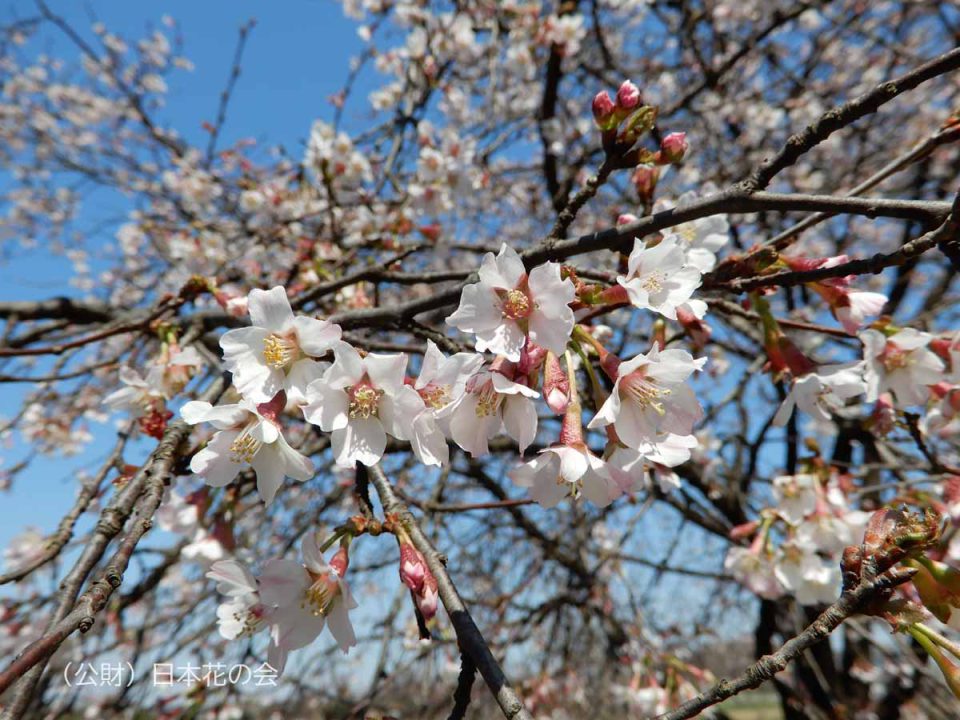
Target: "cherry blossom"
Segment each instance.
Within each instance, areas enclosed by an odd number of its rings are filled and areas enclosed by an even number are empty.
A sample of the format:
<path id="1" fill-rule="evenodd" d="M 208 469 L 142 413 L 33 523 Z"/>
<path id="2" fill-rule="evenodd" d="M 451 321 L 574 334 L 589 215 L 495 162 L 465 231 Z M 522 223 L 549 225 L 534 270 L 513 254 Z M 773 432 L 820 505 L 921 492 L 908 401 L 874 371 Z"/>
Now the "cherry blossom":
<path id="1" fill-rule="evenodd" d="M 831 603 L 838 597 L 841 578 L 840 564 L 832 560 L 827 560 L 810 551 L 795 544 L 788 544 L 783 546 L 775 565 L 775 573 L 777 578 L 801 605 L 818 605 Z"/>
<path id="2" fill-rule="evenodd" d="M 725 246 L 729 239 L 729 223 L 726 215 L 713 215 L 682 223 L 672 228 L 672 234 L 676 235 L 684 251 L 686 264 L 704 273 L 710 272 L 716 265 L 716 253 Z M 699 199 L 698 193 L 691 192 L 680 195 L 675 204 L 662 199 L 656 203 L 654 210 L 658 212 L 675 208 L 682 209 Z M 703 190 L 708 193 L 716 187 L 708 187 Z"/>
<path id="3" fill-rule="evenodd" d="M 423 408 L 412 420 L 408 435 L 414 452 L 420 461 L 428 465 L 445 465 L 450 460 L 446 437 L 449 433 L 449 417 L 464 395 L 467 381 L 478 372 L 483 363 L 483 356 L 473 353 L 458 353 L 446 358 L 432 341 L 428 341 L 418 378 L 413 384 L 413 388 L 422 400 Z M 408 399 L 407 406 L 415 407 L 416 403 Z"/>
<path id="4" fill-rule="evenodd" d="M 505 243 L 497 256 L 487 252 L 478 271 L 480 281 L 464 287 L 458 310 L 447 318 L 448 324 L 463 331 L 476 334 L 478 351 L 491 351 L 518 362 L 527 337 L 533 342 L 560 355 L 564 352 L 574 324 L 574 313 L 569 307 L 575 296 L 574 284 L 568 279 L 561 279 L 559 265 L 548 262 L 533 269 L 528 276 L 519 255 Z"/>
<path id="5" fill-rule="evenodd" d="M 687 351 L 676 349 L 659 350 L 655 345 L 648 353 L 639 355 L 617 366 L 614 389 L 587 427 L 592 429 L 613 425 L 621 442 L 627 446 L 637 450 L 656 440 L 663 434 L 689 435 L 702 412 L 695 395 L 686 382 L 690 375 L 704 366 L 706 358 L 694 359 Z"/>
<path id="6" fill-rule="evenodd" d="M 259 596 L 259 584 L 250 570 L 242 563 L 234 559 L 228 559 L 213 563 L 205 576 L 216 582 L 218 592 L 228 597 L 227 601 L 219 605 L 217 611 L 218 628 L 222 636 L 229 640 L 233 640 L 239 637 L 252 635 L 267 626 L 271 613 L 269 608 L 263 604 Z"/>
<path id="7" fill-rule="evenodd" d="M 305 370 L 297 365 L 314 362 L 308 358 L 321 356 L 331 349 L 341 336 L 340 327 L 324 320 L 294 315 L 284 288 L 277 286 L 268 291 L 256 289 L 249 291 L 248 306 L 252 327 L 231 330 L 223 334 L 220 341 L 224 363 L 233 375 L 233 383 L 245 397 L 256 403 L 267 402 L 281 390 L 289 391 Z"/>
<path id="8" fill-rule="evenodd" d="M 344 576 L 348 563 L 346 551 L 342 547 L 336 554 L 330 564 L 326 562 L 314 536 L 306 536 L 301 545 L 303 564 L 288 559 L 276 558 L 267 562 L 259 579 L 259 592 L 263 602 L 272 609 L 270 613 L 270 636 L 274 650 L 270 663 L 280 671 L 285 667 L 288 652 L 304 647 L 313 642 L 326 625 L 345 654 L 357 642 L 348 611 L 357 607 Z"/>
<path id="9" fill-rule="evenodd" d="M 190 424 L 209 422 L 217 429 L 207 446 L 194 455 L 190 464 L 191 470 L 201 476 L 209 486 L 222 487 L 228 484 L 248 465 L 255 471 L 257 478 L 257 490 L 267 505 L 272 501 L 285 476 L 301 481 L 309 480 L 314 474 L 313 462 L 288 444 L 276 419 L 276 401 L 258 406 L 245 399 L 238 403 L 215 406 L 203 401 L 190 401 L 181 410 L 181 417 Z M 280 408 L 285 400 L 281 393 L 276 397 L 281 400 Z"/>
<path id="10" fill-rule="evenodd" d="M 816 508 L 818 499 L 817 488 L 820 480 L 814 475 L 806 474 L 791 476 L 780 476 L 773 479 L 773 490 L 777 511 L 789 524 L 796 525 L 801 523 L 806 516 L 812 514 Z"/>
<path id="11" fill-rule="evenodd" d="M 370 466 L 380 461 L 386 446 L 387 433 L 403 440 L 408 439 L 407 424 L 423 410 L 424 404 L 417 394 L 404 386 L 404 374 L 408 358 L 402 354 L 389 355 L 369 354 L 362 356 L 350 344 L 339 342 L 333 346 L 334 362 L 321 378 L 310 383 L 306 391 L 307 404 L 301 409 L 307 421 L 330 433 L 335 461 L 339 466 L 352 467 L 358 462 Z"/>
<path id="12" fill-rule="evenodd" d="M 776 599 L 784 595 L 784 589 L 776 573 L 773 557 L 760 545 L 756 543 L 749 548 L 734 546 L 729 549 L 724 561 L 724 567 L 736 580 L 761 598 Z"/>
<path id="13" fill-rule="evenodd" d="M 521 455 L 534 440 L 538 422 L 534 399 L 539 397 L 539 393 L 521 382 L 516 382 L 497 369 L 491 368 L 477 373 L 468 380 L 465 387 L 466 392 L 449 417 L 451 438 L 462 448 L 476 458 L 489 453 L 488 441 L 504 430 L 518 443 Z"/>
<path id="14" fill-rule="evenodd" d="M 880 395 L 888 390 L 892 391 L 899 406 L 922 405 L 929 396 L 928 386 L 942 379 L 945 368 L 941 359 L 927 347 L 931 336 L 911 328 L 905 328 L 889 336 L 877 330 L 867 330 L 861 333 L 860 338 L 864 345 L 865 375 L 868 402 L 876 401 Z"/>
<path id="15" fill-rule="evenodd" d="M 668 233 L 656 246 L 648 247 L 640 239 L 636 240 L 629 258 L 627 275 L 618 277 L 617 281 L 627 292 L 631 303 L 640 308 L 652 310 L 672 319 L 677 318 L 677 307 L 689 302 L 693 293 L 700 285 L 701 271 L 688 263 L 679 237 Z"/>
<path id="16" fill-rule="evenodd" d="M 545 507 L 553 507 L 569 495 L 581 495 L 598 507 L 605 507 L 622 494 L 630 482 L 625 474 L 595 455 L 585 446 L 578 447 L 558 445 L 543 450 L 534 458 L 513 470 L 510 476 L 515 484 L 529 488 L 531 497 Z"/>
<path id="17" fill-rule="evenodd" d="M 843 365 L 823 366 L 815 371 L 798 377 L 793 381 L 790 392 L 775 415 L 774 424 L 785 425 L 796 406 L 821 424 L 829 424 L 837 411 L 843 408 L 846 401 L 864 394 L 868 388 L 863 376 L 863 362 L 857 362 Z"/>

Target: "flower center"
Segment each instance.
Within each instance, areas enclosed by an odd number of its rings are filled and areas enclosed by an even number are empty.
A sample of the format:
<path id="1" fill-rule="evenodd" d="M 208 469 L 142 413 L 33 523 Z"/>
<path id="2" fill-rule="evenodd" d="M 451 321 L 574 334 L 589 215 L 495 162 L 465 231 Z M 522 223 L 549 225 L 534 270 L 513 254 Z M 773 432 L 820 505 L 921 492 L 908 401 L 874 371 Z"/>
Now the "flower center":
<path id="1" fill-rule="evenodd" d="M 681 237 L 686 243 L 691 244 L 693 243 L 697 236 L 697 229 L 693 223 L 685 223 L 673 228 L 673 232 Z"/>
<path id="2" fill-rule="evenodd" d="M 662 416 L 666 413 L 665 408 L 661 399 L 670 394 L 671 390 L 661 387 L 653 380 L 648 378 L 641 373 L 632 373 L 621 384 L 621 395 L 626 395 L 628 399 L 636 403 L 642 409 L 652 408 L 657 413 Z"/>
<path id="3" fill-rule="evenodd" d="M 308 609 L 315 616 L 325 615 L 329 610 L 339 592 L 339 588 L 335 580 L 328 573 L 314 577 L 314 583 L 307 588 L 301 607 Z"/>
<path id="4" fill-rule="evenodd" d="M 296 342 L 292 338 L 280 336 L 276 334 L 271 334 L 263 340 L 264 349 L 263 354 L 264 360 L 267 365 L 274 369 L 283 369 L 289 366 L 296 356 L 298 349 Z"/>
<path id="5" fill-rule="evenodd" d="M 497 393 L 493 385 L 492 381 L 487 381 L 477 392 L 477 403 L 475 411 L 477 417 L 480 418 L 488 417 L 497 413 L 502 400 L 501 395 Z"/>
<path id="6" fill-rule="evenodd" d="M 255 634 L 263 622 L 265 611 L 264 605 L 256 604 L 241 611 L 233 613 L 234 620 L 242 625 L 241 636 L 251 636 Z"/>
<path id="7" fill-rule="evenodd" d="M 889 372 L 905 368 L 909 362 L 909 353 L 890 343 L 888 343 L 885 348 L 882 357 L 882 361 L 886 370 Z"/>
<path id="8" fill-rule="evenodd" d="M 512 320 L 519 320 L 527 318 L 532 312 L 533 308 L 533 304 L 530 298 L 523 290 L 518 289 L 514 289 L 505 293 L 502 304 L 501 309 L 503 316 Z"/>
<path id="9" fill-rule="evenodd" d="M 448 386 L 430 384 L 418 391 L 425 404 L 432 409 L 440 409 L 448 405 L 451 401 L 450 387 Z"/>
<path id="10" fill-rule="evenodd" d="M 249 433 L 253 426 L 247 426 L 235 439 L 232 443 L 229 449 L 231 461 L 239 464 L 252 462 L 254 457 L 262 446 L 262 441 L 256 439 Z"/>
<path id="11" fill-rule="evenodd" d="M 657 292 L 663 290 L 663 284 L 666 279 L 666 275 L 661 271 L 654 271 L 643 278 L 640 283 L 641 287 L 649 293 Z"/>
<path id="12" fill-rule="evenodd" d="M 375 388 L 365 381 L 348 388 L 347 392 L 349 400 L 348 414 L 350 419 L 365 419 L 377 416 L 379 402 L 384 393 L 383 390 Z"/>

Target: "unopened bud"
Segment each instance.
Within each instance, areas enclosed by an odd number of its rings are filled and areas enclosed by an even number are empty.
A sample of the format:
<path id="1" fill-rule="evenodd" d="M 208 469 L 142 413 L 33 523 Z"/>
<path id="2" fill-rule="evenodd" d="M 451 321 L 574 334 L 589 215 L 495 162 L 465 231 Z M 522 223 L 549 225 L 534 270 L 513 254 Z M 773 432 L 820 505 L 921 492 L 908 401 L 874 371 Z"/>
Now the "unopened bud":
<path id="1" fill-rule="evenodd" d="M 641 104 L 641 94 L 639 88 L 629 80 L 623 82 L 618 90 L 616 98 L 616 107 L 623 111 L 631 111 L 636 108 Z"/>
<path id="2" fill-rule="evenodd" d="M 651 203 L 660 174 L 660 169 L 651 165 L 639 165 L 635 170 L 631 179 L 638 195 L 641 201 L 645 203 Z"/>
<path id="3" fill-rule="evenodd" d="M 339 548 L 329 562 L 330 567 L 337 573 L 338 577 L 343 578 L 345 575 L 349 565 L 349 538 L 341 539 L 341 543 Z"/>
<path id="4" fill-rule="evenodd" d="M 892 397 L 890 393 L 883 393 L 878 397 L 867 423 L 868 427 L 880 436 L 885 436 L 891 432 L 896 424 L 896 412 Z"/>
<path id="5" fill-rule="evenodd" d="M 600 130 L 609 130 L 613 128 L 617 125 L 618 120 L 616 116 L 616 107 L 613 101 L 610 97 L 607 91 L 601 91 L 595 96 L 592 103 L 592 110 L 595 123 Z"/>
<path id="6" fill-rule="evenodd" d="M 665 163 L 679 163 L 684 157 L 688 149 L 688 144 L 686 140 L 686 134 L 682 132 L 675 132 L 667 135 L 662 139 L 660 148 L 662 159 Z"/>
<path id="7" fill-rule="evenodd" d="M 562 366 L 558 357 L 553 352 L 548 352 L 544 365 L 543 396 L 549 408 L 558 415 L 565 412 L 569 403 L 570 385 L 567 374 Z"/>
<path id="8" fill-rule="evenodd" d="M 729 532 L 728 537 L 735 542 L 752 536 L 760 528 L 760 521 L 754 520 L 733 527 Z"/>
<path id="9" fill-rule="evenodd" d="M 402 581 L 410 590 L 415 603 L 425 622 L 431 621 L 436 615 L 438 608 L 438 583 L 428 567 L 425 559 L 420 551 L 414 547 L 407 537 L 398 537 L 400 548 L 400 576 Z"/>

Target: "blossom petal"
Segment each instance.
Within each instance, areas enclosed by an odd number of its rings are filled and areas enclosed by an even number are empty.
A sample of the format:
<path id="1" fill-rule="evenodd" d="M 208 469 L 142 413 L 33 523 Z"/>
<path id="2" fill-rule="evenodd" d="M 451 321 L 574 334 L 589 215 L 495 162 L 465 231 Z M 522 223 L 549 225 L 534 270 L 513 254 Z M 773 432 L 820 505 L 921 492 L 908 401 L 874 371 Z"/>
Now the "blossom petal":
<path id="1" fill-rule="evenodd" d="M 304 405 L 301 409 L 305 419 L 312 424 L 316 425 L 326 432 L 331 432 L 345 428 L 349 421 L 349 397 L 343 390 L 329 385 L 325 378 L 310 383 L 307 389 L 307 398 L 311 401 Z"/>
<path id="2" fill-rule="evenodd" d="M 336 343 L 341 340 L 342 333 L 340 326 L 325 320 L 321 320 L 304 316 L 298 316 L 293 319 L 293 325 L 296 331 L 299 348 L 308 356 L 320 356 L 331 350 Z"/>
<path id="3" fill-rule="evenodd" d="M 357 461 L 367 466 L 371 466 L 377 463 L 382 456 L 386 446 L 386 434 L 380 421 L 374 417 L 368 418 L 357 418 L 350 421 L 346 428 L 335 430 L 331 436 L 334 443 L 335 462 L 342 467 L 354 467 Z"/>
<path id="4" fill-rule="evenodd" d="M 294 322 L 294 316 L 285 289 L 281 286 L 277 286 L 267 291 L 256 289 L 251 290 L 248 297 L 248 308 L 252 325 L 277 333 L 286 332 Z"/>
<path id="5" fill-rule="evenodd" d="M 214 487 L 222 487 L 230 483 L 242 469 L 242 465 L 233 461 L 230 454 L 230 447 L 240 432 L 227 430 L 215 433 L 208 445 L 193 456 L 190 466 L 192 472 L 202 476 L 207 484 Z"/>
<path id="6" fill-rule="evenodd" d="M 351 623 L 346 605 L 342 601 L 338 600 L 332 606 L 326 616 L 328 628 L 336 640 L 341 650 L 345 653 L 352 647 L 356 645 L 357 641 L 353 627 Z"/>
<path id="7" fill-rule="evenodd" d="M 304 568 L 295 560 L 280 558 L 274 558 L 267 561 L 259 578 L 260 582 L 259 588 L 261 600 L 267 605 L 272 606 L 299 604 L 306 590 L 310 584 L 309 576 Z"/>
<path id="8" fill-rule="evenodd" d="M 205 576 L 217 582 L 217 590 L 222 594 L 233 597 L 237 597 L 258 592 L 256 580 L 248 568 L 242 563 L 234 559 L 228 559 L 214 562 Z"/>
<path id="9" fill-rule="evenodd" d="M 505 399 L 503 406 L 503 422 L 508 434 L 518 442 L 519 450 L 522 455 L 527 447 L 535 440 L 538 420 L 535 405 L 532 401 L 521 396 L 510 396 Z"/>
<path id="10" fill-rule="evenodd" d="M 365 367 L 368 375 L 374 386 L 391 394 L 397 393 L 404 384 L 404 377 L 408 358 L 404 352 L 397 354 L 368 354 L 364 360 Z"/>

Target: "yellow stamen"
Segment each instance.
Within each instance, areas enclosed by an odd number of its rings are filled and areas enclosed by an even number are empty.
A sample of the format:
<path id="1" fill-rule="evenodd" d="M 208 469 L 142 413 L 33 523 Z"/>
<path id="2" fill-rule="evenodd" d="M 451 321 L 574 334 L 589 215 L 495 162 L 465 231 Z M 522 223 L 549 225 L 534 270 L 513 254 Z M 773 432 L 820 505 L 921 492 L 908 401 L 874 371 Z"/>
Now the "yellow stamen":
<path id="1" fill-rule="evenodd" d="M 264 345 L 263 356 L 266 363 L 269 367 L 276 369 L 284 369 L 295 359 L 297 352 L 297 346 L 294 340 L 276 335 L 272 334 L 264 339 L 263 344 Z"/>

